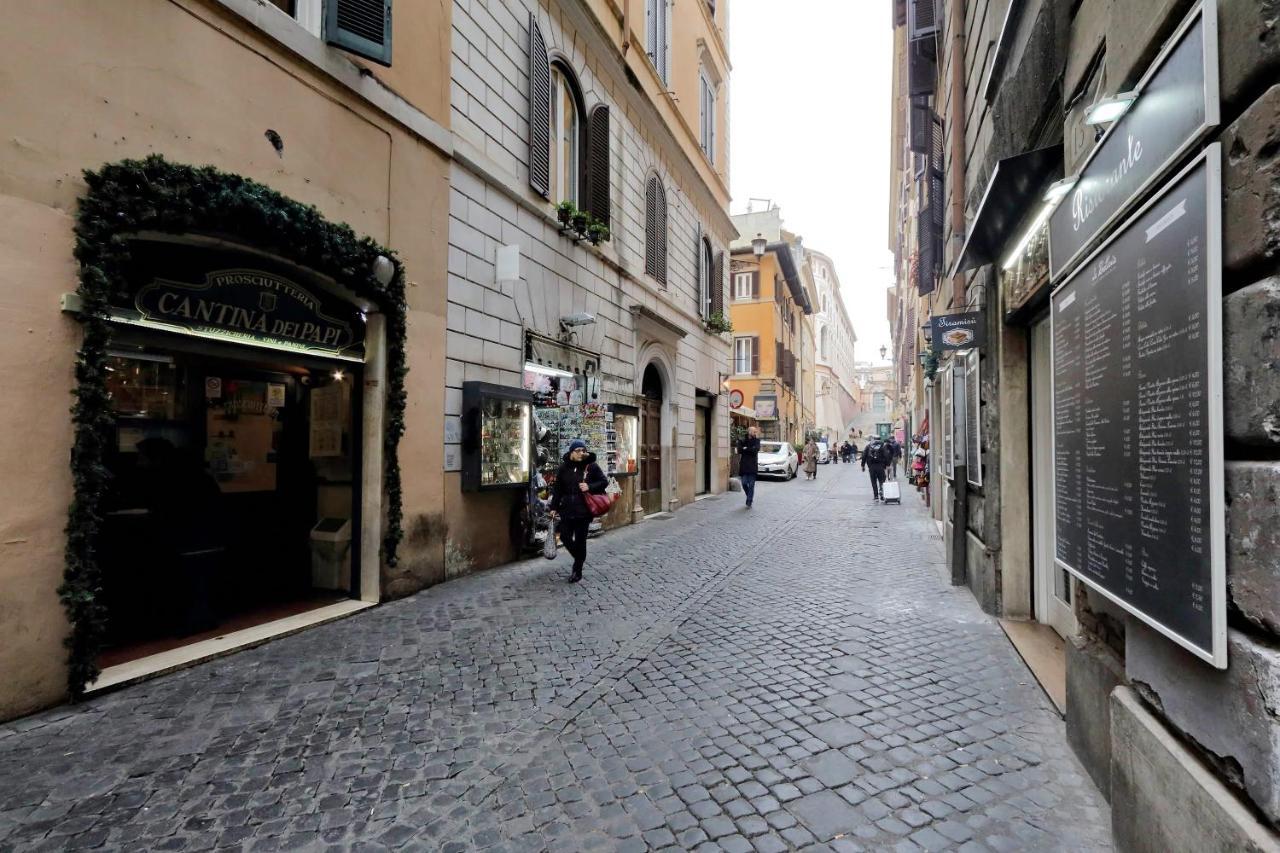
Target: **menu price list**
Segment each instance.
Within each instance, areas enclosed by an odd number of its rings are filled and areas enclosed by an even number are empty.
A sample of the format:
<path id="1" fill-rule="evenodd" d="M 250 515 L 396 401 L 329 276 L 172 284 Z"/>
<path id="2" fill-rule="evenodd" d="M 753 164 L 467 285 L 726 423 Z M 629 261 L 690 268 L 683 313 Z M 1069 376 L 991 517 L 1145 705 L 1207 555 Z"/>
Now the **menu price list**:
<path id="1" fill-rule="evenodd" d="M 1210 180 L 1206 158 L 1170 186 L 1145 212 L 1133 220 L 1055 292 L 1052 299 L 1056 546 L 1058 559 L 1084 578 L 1196 647 L 1211 653 L 1213 642 L 1212 593 L 1213 562 L 1210 505 L 1206 499 L 1210 478 L 1210 368 L 1217 363 L 1209 351 L 1208 307 L 1211 299 L 1205 268 Z"/>

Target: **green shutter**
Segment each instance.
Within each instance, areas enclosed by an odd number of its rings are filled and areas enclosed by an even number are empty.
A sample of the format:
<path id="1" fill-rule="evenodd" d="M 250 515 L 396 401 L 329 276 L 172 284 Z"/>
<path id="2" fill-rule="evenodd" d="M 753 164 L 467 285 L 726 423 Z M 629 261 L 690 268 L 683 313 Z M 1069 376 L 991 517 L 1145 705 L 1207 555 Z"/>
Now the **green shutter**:
<path id="1" fill-rule="evenodd" d="M 610 111 L 608 106 L 600 104 L 591 111 L 587 124 L 587 154 L 584 172 L 586 191 L 584 195 L 586 209 L 607 227 L 611 225 L 610 156 Z"/>
<path id="2" fill-rule="evenodd" d="M 357 55 L 386 66 L 391 66 L 392 50 L 392 0 L 325 0 L 323 32 L 325 42 Z"/>

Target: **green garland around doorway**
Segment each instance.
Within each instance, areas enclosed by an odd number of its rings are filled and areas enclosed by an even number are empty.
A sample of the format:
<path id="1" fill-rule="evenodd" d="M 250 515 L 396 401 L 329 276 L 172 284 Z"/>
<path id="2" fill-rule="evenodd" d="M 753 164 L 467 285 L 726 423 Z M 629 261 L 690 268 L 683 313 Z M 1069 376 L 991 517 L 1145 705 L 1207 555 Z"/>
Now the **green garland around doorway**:
<path id="1" fill-rule="evenodd" d="M 73 414 L 74 440 L 71 457 L 74 492 L 66 530 L 64 581 L 58 591 L 70 621 L 68 689 L 76 700 L 100 673 L 96 662 L 107 628 L 96 549 L 108 479 L 105 461 L 113 426 L 107 383 L 107 353 L 111 331 L 107 318 L 111 288 L 122 281 L 131 235 L 146 231 L 213 235 L 268 251 L 329 276 L 354 293 L 373 301 L 385 315 L 387 338 L 387 376 L 384 444 L 384 486 L 387 502 L 382 558 L 392 566 L 403 534 L 398 444 L 404 430 L 406 359 L 406 303 L 403 267 L 393 253 L 370 239 L 358 237 L 348 225 L 328 222 L 315 207 L 293 201 L 260 183 L 213 168 L 174 164 L 155 154 L 143 160 L 126 160 L 84 173 L 89 192 L 80 201 L 75 230 L 75 256 L 79 263 L 83 340 L 77 355 Z M 374 264 L 379 255 L 390 259 L 395 271 L 389 284 L 383 285 L 373 275 Z"/>

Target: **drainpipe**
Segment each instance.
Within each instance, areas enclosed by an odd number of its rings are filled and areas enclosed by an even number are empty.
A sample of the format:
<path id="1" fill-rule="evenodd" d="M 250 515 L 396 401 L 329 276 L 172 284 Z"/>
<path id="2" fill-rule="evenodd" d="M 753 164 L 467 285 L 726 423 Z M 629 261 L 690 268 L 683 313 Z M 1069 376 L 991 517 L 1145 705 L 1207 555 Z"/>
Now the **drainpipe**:
<path id="1" fill-rule="evenodd" d="M 631 0 L 621 0 L 622 10 L 622 26 L 623 28 L 621 50 L 625 61 L 630 45 L 630 14 Z"/>
<path id="2" fill-rule="evenodd" d="M 950 100 L 952 113 L 950 121 L 952 130 L 950 150 L 951 214 L 952 239 L 963 238 L 966 226 L 964 214 L 965 182 L 965 110 L 965 4 L 964 0 L 952 0 L 948 26 L 951 42 Z M 963 308 L 966 304 L 966 290 L 964 273 L 957 272 L 952 281 L 952 308 Z"/>

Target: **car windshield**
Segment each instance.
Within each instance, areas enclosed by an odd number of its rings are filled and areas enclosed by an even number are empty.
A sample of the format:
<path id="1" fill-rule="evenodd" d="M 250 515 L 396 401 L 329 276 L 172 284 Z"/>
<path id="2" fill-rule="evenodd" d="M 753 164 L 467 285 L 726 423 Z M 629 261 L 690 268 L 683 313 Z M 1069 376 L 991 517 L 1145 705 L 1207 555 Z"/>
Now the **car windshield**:
<path id="1" fill-rule="evenodd" d="M 781 453 L 783 445 L 778 442 L 762 442 L 759 452 L 768 454 Z"/>

